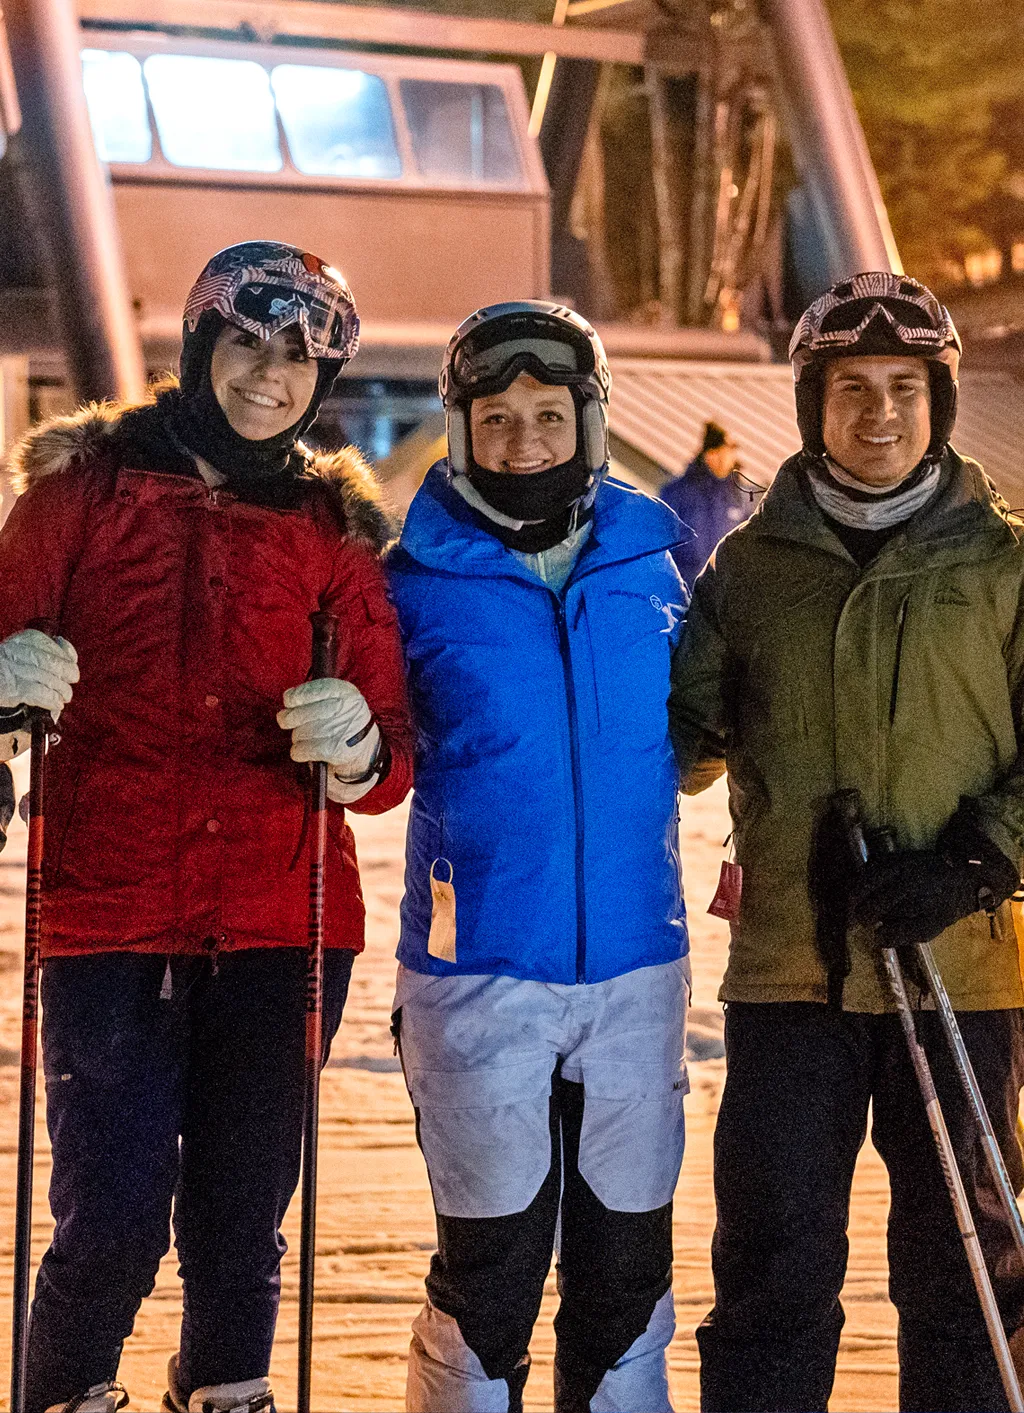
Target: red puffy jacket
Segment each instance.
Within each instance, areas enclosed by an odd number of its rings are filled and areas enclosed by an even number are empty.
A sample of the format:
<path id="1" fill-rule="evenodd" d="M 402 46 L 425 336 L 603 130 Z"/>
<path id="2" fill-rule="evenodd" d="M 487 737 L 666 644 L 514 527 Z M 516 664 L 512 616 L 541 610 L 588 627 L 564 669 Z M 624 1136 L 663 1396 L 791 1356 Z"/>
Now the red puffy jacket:
<path id="1" fill-rule="evenodd" d="M 309 769 L 289 760 L 290 736 L 274 720 L 285 690 L 309 677 L 312 612 L 327 609 L 340 619 L 336 672 L 360 688 L 392 750 L 391 772 L 353 807 L 363 813 L 381 813 L 402 801 L 412 782 L 412 737 L 398 630 L 378 558 L 388 531 L 369 473 L 354 451 L 314 459 L 294 510 L 267 509 L 209 489 L 199 477 L 134 469 L 114 434 L 125 409 L 95 406 L 30 433 L 13 458 L 16 483 L 24 487 L 0 535 L 0 640 L 38 618 L 52 621 L 78 651 L 81 679 L 59 721 L 60 740 L 48 759 L 43 956 L 114 950 L 183 953 L 306 944 L 309 873 Z M 329 806 L 325 931 L 327 946 L 362 949 L 364 915 L 353 837 L 339 804 Z"/>

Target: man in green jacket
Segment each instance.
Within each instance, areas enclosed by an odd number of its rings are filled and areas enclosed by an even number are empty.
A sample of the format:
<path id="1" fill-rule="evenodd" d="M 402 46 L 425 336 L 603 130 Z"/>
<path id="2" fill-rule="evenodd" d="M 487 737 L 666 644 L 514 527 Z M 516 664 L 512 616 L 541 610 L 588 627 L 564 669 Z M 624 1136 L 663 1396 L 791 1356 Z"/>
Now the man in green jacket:
<path id="1" fill-rule="evenodd" d="M 753 518 L 725 538 L 696 584 L 686 635 L 674 660 L 669 722 L 686 790 L 694 794 L 728 768 L 736 854 L 744 874 L 724 984 L 728 1073 L 715 1138 L 715 1307 L 701 1326 L 702 1408 L 712 1413 L 826 1409 L 840 1336 L 850 1183 L 871 1107 L 872 1137 L 890 1176 L 889 1288 L 898 1312 L 901 1410 L 1004 1410 L 1006 1403 L 898 1021 L 878 964 L 878 947 L 932 939 L 1013 1181 L 1020 1191 L 1024 1175 L 1015 1122 L 1024 1072 L 1024 994 L 1015 906 L 1024 837 L 1024 530 L 977 465 L 951 450 L 960 344 L 948 313 L 927 289 L 907 277 L 869 272 L 833 287 L 806 311 L 791 344 L 803 451 L 784 464 Z M 1024 1326 L 1024 1274 L 986 1174 L 933 1011 L 923 1013 L 921 1026 L 1008 1332 Z M 854 877 L 828 802 L 845 787 L 862 793 L 867 826 L 891 830 L 897 849 Z"/>

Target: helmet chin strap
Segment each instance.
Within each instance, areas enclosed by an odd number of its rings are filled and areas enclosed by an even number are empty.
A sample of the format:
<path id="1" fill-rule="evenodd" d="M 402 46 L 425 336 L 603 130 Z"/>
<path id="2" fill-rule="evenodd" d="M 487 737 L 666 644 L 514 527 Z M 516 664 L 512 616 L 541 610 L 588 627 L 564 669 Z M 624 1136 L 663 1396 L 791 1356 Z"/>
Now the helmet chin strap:
<path id="1" fill-rule="evenodd" d="M 453 475 L 452 485 L 470 506 L 495 523 L 513 531 L 520 531 L 528 524 L 538 524 L 543 522 L 518 520 L 508 516 L 492 507 L 475 488 L 464 471 Z"/>

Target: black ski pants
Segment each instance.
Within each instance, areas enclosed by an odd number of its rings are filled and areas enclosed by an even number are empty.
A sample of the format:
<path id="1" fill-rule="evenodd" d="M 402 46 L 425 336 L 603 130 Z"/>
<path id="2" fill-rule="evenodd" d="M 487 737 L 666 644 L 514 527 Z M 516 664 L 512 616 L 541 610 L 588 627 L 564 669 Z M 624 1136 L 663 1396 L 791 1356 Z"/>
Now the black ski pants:
<path id="1" fill-rule="evenodd" d="M 855 1160 L 865 1136 L 870 1102 L 872 1140 L 888 1170 L 891 1192 L 888 1238 L 890 1295 L 899 1313 L 900 1408 L 908 1413 L 979 1413 L 1007 1406 L 897 1015 L 850 1014 L 812 1003 L 728 1004 L 726 1015 L 727 1077 L 715 1135 L 716 1229 L 712 1245 L 716 1305 L 696 1333 L 701 1355 L 701 1408 L 708 1413 L 810 1413 L 827 1408 L 844 1317 L 839 1298 L 846 1270 L 849 1203 Z M 919 1025 L 1008 1332 L 1024 1323 L 1024 1282 L 1007 1221 L 1001 1214 L 936 1014 L 921 1013 Z M 1024 1173 L 1016 1129 L 1019 1094 L 1024 1080 L 1024 1011 L 961 1012 L 959 1021 L 1012 1181 L 1020 1192 Z"/>
<path id="2" fill-rule="evenodd" d="M 222 953 L 218 959 L 181 957 L 168 957 L 112 953 L 48 960 L 42 971 L 42 1032 L 49 1132 L 53 1157 L 50 1199 L 56 1231 L 39 1269 L 30 1325 L 27 1413 L 38 1413 L 116 1375 L 121 1349 L 170 1243 L 171 1212 L 184 1292 L 178 1384 L 184 1390 L 267 1375 L 280 1293 L 280 1260 L 286 1248 L 280 1229 L 300 1168 L 304 1064 L 305 950 L 289 948 Z M 325 956 L 324 1058 L 341 1019 L 354 953 L 330 950 Z"/>
<path id="3" fill-rule="evenodd" d="M 557 1413 L 588 1413 L 590 1401 L 606 1373 L 645 1331 L 658 1301 L 670 1288 L 672 1268 L 672 1203 L 642 1214 L 613 1211 L 602 1204 L 579 1172 L 578 1159 L 584 1107 L 584 1085 L 563 1080 L 554 1074 L 551 1103 L 552 1164 L 540 1191 L 525 1211 L 497 1218 L 468 1218 L 437 1215 L 438 1249 L 432 1260 L 426 1284 L 431 1304 L 456 1320 L 464 1341 L 477 1356 L 488 1378 L 509 1380 L 511 1413 L 521 1409 L 530 1338 L 538 1315 L 560 1220 L 558 1279 L 560 1306 L 555 1318 L 555 1406 Z"/>

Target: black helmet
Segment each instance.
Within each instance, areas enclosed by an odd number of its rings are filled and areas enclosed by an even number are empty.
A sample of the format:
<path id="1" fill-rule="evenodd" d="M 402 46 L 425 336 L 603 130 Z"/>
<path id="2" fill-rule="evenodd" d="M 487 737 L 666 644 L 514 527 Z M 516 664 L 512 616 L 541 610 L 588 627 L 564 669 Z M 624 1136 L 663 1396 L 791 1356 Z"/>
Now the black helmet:
<path id="1" fill-rule="evenodd" d="M 832 358 L 856 356 L 906 356 L 924 358 L 928 363 L 931 392 L 931 440 L 925 456 L 933 460 L 942 454 L 952 433 L 956 414 L 959 360 L 963 348 L 949 312 L 925 285 L 910 277 L 886 272 L 865 272 L 836 284 L 811 304 L 797 324 L 788 351 L 794 373 L 797 419 L 805 450 L 814 455 L 825 454 L 822 437 L 824 366 Z"/>
<path id="2" fill-rule="evenodd" d="M 544 301 L 518 301 L 483 307 L 461 323 L 446 348 L 439 379 L 439 392 L 447 414 L 449 462 L 456 475 L 466 470 L 469 441 L 467 411 L 471 400 L 504 391 L 524 371 L 543 383 L 577 389 L 583 400 L 581 419 L 585 460 L 591 472 L 599 472 L 608 461 L 608 431 L 607 408 L 612 378 L 603 346 L 597 333 L 583 317 L 564 306 Z"/>

